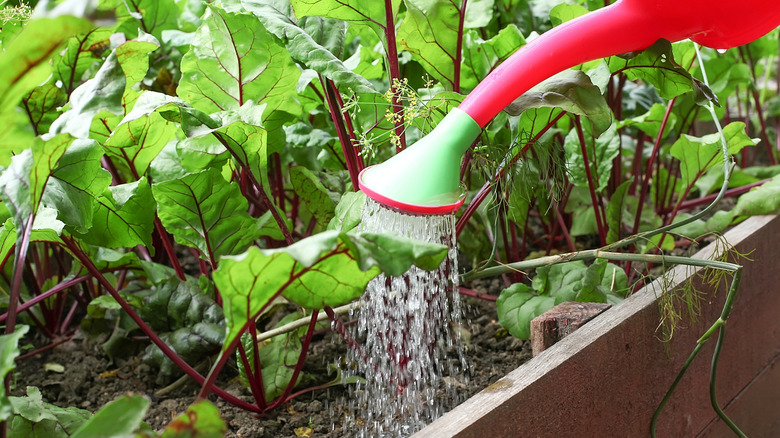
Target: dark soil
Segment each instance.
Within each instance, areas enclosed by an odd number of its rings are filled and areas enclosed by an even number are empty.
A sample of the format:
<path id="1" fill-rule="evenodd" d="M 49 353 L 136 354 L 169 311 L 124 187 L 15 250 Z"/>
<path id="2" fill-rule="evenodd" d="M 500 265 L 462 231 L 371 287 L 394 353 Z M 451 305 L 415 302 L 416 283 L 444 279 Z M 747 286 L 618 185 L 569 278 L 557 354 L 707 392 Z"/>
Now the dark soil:
<path id="1" fill-rule="evenodd" d="M 161 394 L 155 371 L 141 361 L 137 356 L 111 361 L 96 343 L 77 333 L 74 339 L 41 354 L 21 361 L 15 373 L 16 383 L 13 395 L 24 395 L 26 386 L 36 386 L 40 388 L 45 401 L 64 407 L 72 406 L 95 411 L 107 403 L 127 393 L 139 393 L 148 396 L 152 402 L 145 420 L 156 430 L 161 430 L 176 415 L 182 412 L 195 400 L 199 387 L 192 382 L 181 379 L 184 383 Z M 228 426 L 228 437 L 277 438 L 296 437 L 295 428 L 312 428 L 312 437 L 344 437 L 341 427 L 343 416 L 340 407 L 347 396 L 344 387 L 337 386 L 302 395 L 279 409 L 259 418 L 254 414 L 236 408 L 212 396 Z M 473 299 L 465 299 L 466 313 L 462 332 L 466 348 L 466 356 L 472 371 L 468 379 L 458 380 L 469 383 L 460 386 L 463 401 L 531 358 L 529 343 L 511 337 L 497 322 L 495 303 Z M 319 384 L 332 380 L 333 376 L 327 376 L 327 365 L 344 355 L 346 345 L 333 333 L 327 333 L 312 344 L 305 369 Z M 240 383 L 234 366 L 222 372 L 221 387 L 251 403 L 252 399 L 248 391 Z M 488 280 L 480 283 L 476 282 L 470 286 L 480 292 L 497 294 L 501 287 L 498 280 Z M 47 371 L 46 364 L 58 364 L 64 366 L 64 373 Z"/>

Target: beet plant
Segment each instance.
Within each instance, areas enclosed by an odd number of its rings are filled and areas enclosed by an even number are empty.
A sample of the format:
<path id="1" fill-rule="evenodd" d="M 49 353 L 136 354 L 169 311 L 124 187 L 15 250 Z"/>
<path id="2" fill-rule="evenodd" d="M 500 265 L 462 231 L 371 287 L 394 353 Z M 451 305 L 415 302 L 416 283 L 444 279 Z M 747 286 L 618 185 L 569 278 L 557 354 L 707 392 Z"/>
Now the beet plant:
<path id="1" fill-rule="evenodd" d="M 384 0 L 225 0 L 217 3 L 192 0 L 40 1 L 32 14 L 3 4 L 0 63 L 0 272 L 4 324 L 3 375 L 11 373 L 18 341 L 24 334 L 43 350 L 69 340 L 77 330 L 102 336 L 107 354 L 118 357 L 139 346 L 132 335 L 145 337 L 143 356 L 159 370 L 161 384 L 185 374 L 201 386 L 200 399 L 213 394 L 242 409 L 263 414 L 302 394 L 333 384 L 321 381 L 303 386 L 303 368 L 315 331 L 332 326 L 354 348 L 341 317 L 377 274 L 400 275 L 412 266 L 437 269 L 449 248 L 387 234 L 356 231 L 365 199 L 358 191 L 358 172 L 393 155 L 426 134 L 491 71 L 535 35 L 607 3 L 580 0 L 569 4 L 528 0 Z M 530 319 L 563 300 L 617 302 L 646 281 L 652 265 L 691 262 L 665 253 L 718 232 L 748 216 L 776 211 L 778 102 L 776 69 L 778 34 L 776 30 L 760 40 L 727 52 L 698 51 L 694 43 L 660 41 L 644 51 L 591 62 L 554 76 L 514 101 L 486 127 L 464 158 L 461 173 L 469 197 L 456 222 L 460 250 L 473 268 L 452 291 L 497 301 L 499 318 L 510 333 L 527 338 Z M 12 431 L 33 421 L 20 405 L 33 403 L 46 421 L 71 415 L 75 429 L 88 427 L 87 413 L 56 411 L 32 388 L 26 397 L 0 399 L 0 414 Z M 215 382 L 228 361 L 235 361 L 253 401 L 249 403 L 221 389 Z M 501 295 L 475 292 L 469 281 L 498 274 L 503 284 Z M 695 213 L 714 199 L 739 196 L 732 209 L 704 216 Z M 708 261 L 704 265 L 739 273 L 736 261 Z M 212 408 L 201 403 L 192 407 L 212 419 Z M 143 400 L 120 401 L 143 411 Z M 668 294 L 690 304 L 692 294 Z M 720 130 L 709 124 L 712 118 L 725 122 Z"/>

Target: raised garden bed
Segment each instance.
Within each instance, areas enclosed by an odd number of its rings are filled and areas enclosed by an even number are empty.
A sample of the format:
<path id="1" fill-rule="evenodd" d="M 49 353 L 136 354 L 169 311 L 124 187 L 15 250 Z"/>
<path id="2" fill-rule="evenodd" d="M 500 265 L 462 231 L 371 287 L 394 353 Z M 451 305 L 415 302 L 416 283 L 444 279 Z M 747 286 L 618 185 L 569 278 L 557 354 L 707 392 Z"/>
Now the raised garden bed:
<path id="1" fill-rule="evenodd" d="M 660 316 L 656 298 L 662 287 L 660 278 L 620 304 L 608 310 L 560 342 L 491 385 L 418 433 L 414 437 L 464 437 L 571 436 L 586 433 L 590 436 L 647 436 L 652 415 L 700 336 L 719 315 L 726 295 L 725 289 L 707 296 L 695 326 L 678 329 L 670 343 L 660 342 L 659 322 Z M 720 404 L 748 436 L 776 436 L 780 428 L 780 417 L 775 408 L 780 397 L 780 325 L 776 322 L 780 299 L 775 282 L 780 265 L 776 243 L 780 230 L 780 219 L 776 216 L 759 216 L 747 220 L 726 234 L 725 239 L 741 253 L 750 253 L 751 262 L 746 262 L 737 301 L 728 323 L 728 331 L 719 364 L 717 390 Z M 714 339 L 706 345 L 681 382 L 659 419 L 658 436 L 731 436 L 731 432 L 717 418 L 710 404 L 708 382 Z M 698 280 L 694 268 L 677 266 L 668 273 L 668 278 L 676 285 Z M 711 257 L 715 246 L 711 245 L 696 254 L 696 258 Z"/>

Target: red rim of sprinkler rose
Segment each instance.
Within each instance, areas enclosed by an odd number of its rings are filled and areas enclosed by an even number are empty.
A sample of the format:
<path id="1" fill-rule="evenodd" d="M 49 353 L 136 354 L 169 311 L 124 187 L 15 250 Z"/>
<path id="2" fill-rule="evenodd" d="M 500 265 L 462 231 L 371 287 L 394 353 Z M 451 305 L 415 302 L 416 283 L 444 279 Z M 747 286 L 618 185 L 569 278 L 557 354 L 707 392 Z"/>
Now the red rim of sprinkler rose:
<path id="1" fill-rule="evenodd" d="M 423 205 L 407 203 L 395 200 L 379 193 L 373 190 L 363 183 L 363 176 L 366 171 L 371 169 L 374 166 L 369 166 L 361 171 L 358 178 L 359 188 L 370 198 L 386 207 L 399 212 L 408 214 L 431 215 L 441 215 L 453 213 L 459 209 L 463 204 L 465 200 L 465 189 L 458 200 L 454 203 L 442 205 Z"/>

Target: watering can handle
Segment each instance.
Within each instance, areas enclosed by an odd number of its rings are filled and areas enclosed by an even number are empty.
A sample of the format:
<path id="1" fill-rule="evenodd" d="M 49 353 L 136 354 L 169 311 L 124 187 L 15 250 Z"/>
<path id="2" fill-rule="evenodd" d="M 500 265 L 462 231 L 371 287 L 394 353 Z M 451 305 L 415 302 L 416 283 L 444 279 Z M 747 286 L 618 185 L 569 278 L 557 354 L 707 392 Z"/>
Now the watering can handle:
<path id="1" fill-rule="evenodd" d="M 511 102 L 537 84 L 562 71 L 585 62 L 606 57 L 645 49 L 662 37 L 677 40 L 686 37 L 672 32 L 662 24 L 650 19 L 641 9 L 631 6 L 631 2 L 620 1 L 609 6 L 586 14 L 549 30 L 522 47 L 499 66 L 472 91 L 458 107 L 472 117 L 480 127 L 484 126 Z"/>

